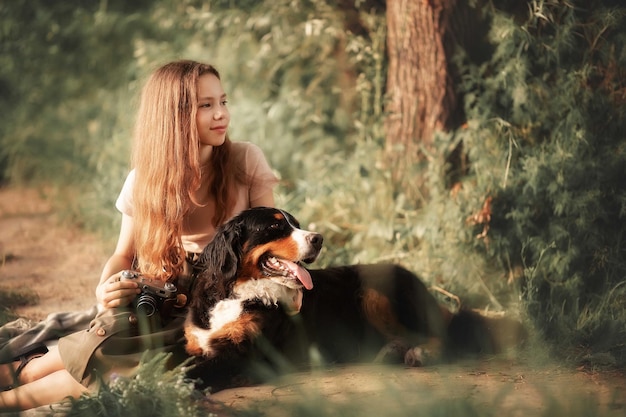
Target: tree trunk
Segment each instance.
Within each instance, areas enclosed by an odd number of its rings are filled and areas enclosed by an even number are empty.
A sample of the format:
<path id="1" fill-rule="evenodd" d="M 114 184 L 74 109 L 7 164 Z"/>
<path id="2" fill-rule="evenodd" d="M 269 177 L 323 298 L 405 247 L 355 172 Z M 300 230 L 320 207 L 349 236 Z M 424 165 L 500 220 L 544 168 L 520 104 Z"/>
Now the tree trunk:
<path id="1" fill-rule="evenodd" d="M 386 149 L 395 182 L 403 189 L 421 187 L 421 181 L 405 177 L 415 165 L 424 161 L 427 150 L 431 147 L 435 131 L 445 129 L 454 108 L 454 97 L 444 42 L 451 12 L 454 6 L 455 0 L 387 0 L 387 41 L 388 53 L 387 98 L 385 127 L 386 131 Z"/>

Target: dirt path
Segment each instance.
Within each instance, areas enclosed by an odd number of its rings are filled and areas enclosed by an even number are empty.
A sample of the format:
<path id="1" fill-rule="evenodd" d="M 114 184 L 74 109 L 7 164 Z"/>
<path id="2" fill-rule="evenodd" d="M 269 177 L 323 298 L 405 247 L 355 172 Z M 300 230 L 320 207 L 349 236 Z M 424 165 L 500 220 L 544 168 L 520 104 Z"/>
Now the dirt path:
<path id="1" fill-rule="evenodd" d="M 21 316 L 36 320 L 44 319 L 51 312 L 82 310 L 95 305 L 95 288 L 107 255 L 98 239 L 83 232 L 76 228 L 60 226 L 50 204 L 35 190 L 5 188 L 0 190 L 0 288 L 32 290 L 39 295 L 38 305 L 19 307 L 16 312 Z"/>
<path id="2" fill-rule="evenodd" d="M 218 415 L 228 415 L 230 408 L 251 408 L 266 416 L 295 415 L 289 405 L 298 402 L 297 415 L 338 415 L 342 414 L 384 416 L 414 415 L 416 410 L 425 410 L 427 415 L 466 415 L 468 404 L 491 415 L 522 416 L 589 415 L 626 416 L 626 378 L 619 372 L 586 372 L 554 364 L 530 365 L 531 361 L 510 358 L 467 362 L 451 365 L 442 365 L 418 369 L 386 368 L 364 365 L 296 375 L 273 384 L 222 391 L 212 396 Z M 94 291 L 102 265 L 108 255 L 98 239 L 75 228 L 59 226 L 51 207 L 34 190 L 0 189 L 0 289 L 31 289 L 39 295 L 39 304 L 18 308 L 18 314 L 36 320 L 42 319 L 52 312 L 78 310 L 91 307 L 95 301 Z M 343 412 L 348 405 L 361 411 L 356 413 Z M 441 413 L 441 407 L 446 407 L 447 413 Z"/>
<path id="3" fill-rule="evenodd" d="M 626 416 L 626 386 L 624 377 L 613 373 L 593 374 L 579 372 L 554 365 L 545 365 L 537 368 L 509 360 L 489 360 L 411 369 L 380 367 L 371 365 L 353 366 L 311 374 L 300 374 L 275 384 L 221 391 L 212 397 L 222 405 L 217 410 L 219 415 L 231 408 L 251 407 L 264 416 L 315 415 L 348 415 L 386 417 L 420 415 L 430 416 L 439 415 L 462 416 L 467 415 L 520 416 L 612 416 Z"/>

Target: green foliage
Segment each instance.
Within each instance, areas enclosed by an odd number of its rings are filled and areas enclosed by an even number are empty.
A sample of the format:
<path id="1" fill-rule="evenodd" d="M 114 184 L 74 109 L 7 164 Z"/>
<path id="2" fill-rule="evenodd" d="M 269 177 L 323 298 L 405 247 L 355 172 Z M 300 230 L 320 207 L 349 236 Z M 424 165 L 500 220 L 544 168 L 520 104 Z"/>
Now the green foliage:
<path id="1" fill-rule="evenodd" d="M 626 338 L 625 287 L 626 268 L 624 239 L 626 206 L 626 143 L 623 127 L 626 123 L 625 90 L 626 39 L 623 29 L 626 15 L 624 9 L 604 9 L 600 3 L 544 1 L 532 2 L 529 15 L 519 24 L 520 18 L 497 10 L 493 13 L 490 39 L 495 49 L 489 62 L 468 64 L 463 84 L 468 127 L 457 133 L 467 150 L 471 165 L 471 176 L 462 184 L 471 186 L 475 196 L 493 196 L 494 200 L 490 231 L 491 244 L 483 252 L 515 277 L 523 270 L 524 296 L 527 312 L 547 337 L 561 347 L 582 345 L 600 349 L 622 349 Z"/>
<path id="2" fill-rule="evenodd" d="M 171 370 L 167 369 L 168 354 L 159 354 L 152 358 L 145 358 L 136 376 L 128 378 L 119 376 L 108 383 L 104 383 L 96 394 L 85 395 L 76 400 L 72 400 L 70 410 L 64 414 L 69 417 L 88 416 L 96 416 L 114 417 L 118 416 L 151 417 L 182 417 L 203 416 L 208 415 L 203 408 L 203 394 L 195 389 L 194 384 L 184 378 L 183 364 Z"/>
<path id="3" fill-rule="evenodd" d="M 15 307 L 30 305 L 35 305 L 38 301 L 38 297 L 36 293 L 29 291 L 18 291 L 4 288 L 0 288 L 0 326 L 17 318 L 14 311 L 13 311 Z"/>
<path id="4" fill-rule="evenodd" d="M 271 416 L 275 415 L 320 417 L 327 416 L 401 416 L 414 415 L 434 417 L 443 416 L 461 416 L 535 415 L 552 417 L 561 416 L 594 416 L 615 415 L 603 400 L 592 395 L 575 396 L 574 392 L 550 392 L 540 385 L 535 386 L 542 395 L 521 401 L 513 384 L 505 383 L 494 392 L 484 392 L 485 396 L 479 399 L 472 395 L 467 395 L 470 390 L 468 383 L 460 383 L 458 377 L 454 372 L 435 372 L 438 383 L 433 385 L 432 375 L 425 375 L 417 386 L 399 386 L 395 369 L 379 369 L 367 378 L 366 387 L 351 387 L 349 382 L 344 386 L 340 378 L 332 382 L 314 372 L 305 383 L 305 374 L 299 374 L 293 379 L 288 376 L 278 380 L 274 392 L 266 398 L 258 398 L 235 407 L 212 398 L 208 393 L 194 390 L 192 383 L 183 377 L 183 364 L 169 371 L 166 365 L 169 355 L 162 354 L 149 359 L 145 358 L 137 375 L 131 378 L 121 377 L 114 378 L 112 382 L 103 385 L 97 393 L 84 395 L 77 400 L 70 400 L 64 404 L 52 406 L 51 410 L 37 410 L 44 415 L 62 415 L 70 417 L 94 416 L 113 417 L 121 416 L 146 417 L 208 416 L 225 415 L 236 417 Z M 411 395 L 411 389 L 421 390 L 421 394 L 416 396 Z"/>
<path id="5" fill-rule="evenodd" d="M 86 139 L 93 134 L 94 125 L 102 122 L 102 115 L 112 112 L 100 94 L 129 81 L 123 76 L 133 56 L 133 38 L 147 32 L 146 27 L 142 26 L 138 11 L 146 7 L 151 1 L 130 2 L 120 1 L 76 1 L 58 2 L 18 0 L 4 3 L 0 5 L 0 97 L 0 166 L 2 177 L 13 181 L 62 179 L 65 184 L 70 179 L 82 178 L 89 173 L 88 156 L 98 151 L 98 144 Z"/>

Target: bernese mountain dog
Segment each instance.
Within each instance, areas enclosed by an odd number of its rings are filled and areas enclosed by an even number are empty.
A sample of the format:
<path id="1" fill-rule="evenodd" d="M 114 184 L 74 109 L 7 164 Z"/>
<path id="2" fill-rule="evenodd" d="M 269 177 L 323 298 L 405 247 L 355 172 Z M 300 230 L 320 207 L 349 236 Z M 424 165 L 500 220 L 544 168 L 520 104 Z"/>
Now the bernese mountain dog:
<path id="1" fill-rule="evenodd" d="M 401 266 L 392 264 L 352 265 L 309 270 L 302 265 L 316 261 L 323 244 L 323 237 L 318 233 L 301 229 L 297 220 L 287 212 L 273 208 L 253 208 L 243 212 L 219 228 L 214 238 L 201 255 L 202 272 L 196 278 L 185 326 L 186 350 L 196 361 L 188 371 L 189 376 L 214 392 L 224 388 L 262 382 L 276 375 L 313 366 L 372 361 L 420 366 L 438 361 L 457 350 L 491 352 L 497 350 L 489 334 L 489 320 L 472 311 L 464 310 L 454 314 L 440 305 L 417 276 Z"/>

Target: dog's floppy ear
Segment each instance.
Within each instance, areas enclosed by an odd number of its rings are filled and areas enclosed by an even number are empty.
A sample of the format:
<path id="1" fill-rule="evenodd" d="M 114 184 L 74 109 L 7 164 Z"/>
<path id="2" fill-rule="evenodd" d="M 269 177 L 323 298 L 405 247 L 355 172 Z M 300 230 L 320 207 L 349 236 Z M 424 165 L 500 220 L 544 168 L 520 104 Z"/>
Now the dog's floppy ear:
<path id="1" fill-rule="evenodd" d="M 234 219 L 217 228 L 216 234 L 212 241 L 207 245 L 202 254 L 200 261 L 203 266 L 204 274 L 214 275 L 219 282 L 225 283 L 230 282 L 236 275 L 241 256 L 244 238 L 242 223 Z"/>

